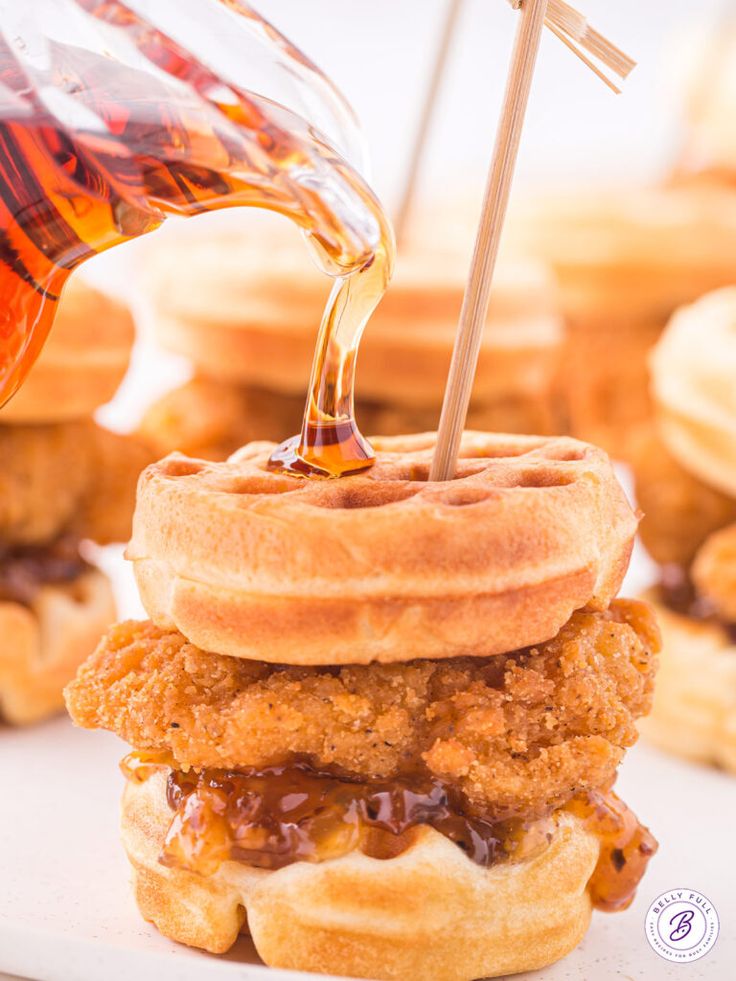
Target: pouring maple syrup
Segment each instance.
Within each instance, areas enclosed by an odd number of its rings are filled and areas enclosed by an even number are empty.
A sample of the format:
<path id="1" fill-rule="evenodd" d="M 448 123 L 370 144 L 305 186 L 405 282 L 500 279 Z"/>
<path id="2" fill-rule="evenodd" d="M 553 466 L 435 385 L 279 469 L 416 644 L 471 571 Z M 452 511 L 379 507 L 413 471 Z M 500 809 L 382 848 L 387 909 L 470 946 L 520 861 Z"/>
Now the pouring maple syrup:
<path id="1" fill-rule="evenodd" d="M 387 235 L 371 258 L 358 272 L 336 283 L 323 318 L 311 373 L 308 398 L 300 434 L 285 441 L 275 450 L 269 461 L 269 469 L 303 476 L 338 477 L 358 472 L 370 466 L 374 460 L 373 450 L 360 432 L 355 419 L 354 398 L 354 383 L 357 351 L 362 329 L 380 300 L 388 284 L 392 260 L 391 239 Z"/>
<path id="2" fill-rule="evenodd" d="M 356 356 L 362 330 L 389 283 L 393 262 L 393 235 L 378 200 L 357 173 L 300 116 L 265 98 L 224 81 L 195 56 L 119 0 L 61 0 L 69 44 L 49 43 L 32 17 L 12 24 L 16 12 L 10 7 L 0 38 L 0 232 L 0 404 L 13 395 L 37 356 L 52 325 L 62 287 L 72 270 L 91 256 L 156 229 L 171 213 L 185 216 L 237 206 L 268 208 L 291 219 L 303 229 L 323 269 L 335 278 L 321 326 L 301 435 L 289 441 L 274 454 L 273 467 L 304 475 L 339 476 L 371 465 L 373 454 L 354 421 L 353 390 Z M 72 43 L 100 31 L 91 49 Z M 282 55 L 301 57 L 278 35 Z M 251 20 L 259 16 L 243 3 L 235 11 Z"/>

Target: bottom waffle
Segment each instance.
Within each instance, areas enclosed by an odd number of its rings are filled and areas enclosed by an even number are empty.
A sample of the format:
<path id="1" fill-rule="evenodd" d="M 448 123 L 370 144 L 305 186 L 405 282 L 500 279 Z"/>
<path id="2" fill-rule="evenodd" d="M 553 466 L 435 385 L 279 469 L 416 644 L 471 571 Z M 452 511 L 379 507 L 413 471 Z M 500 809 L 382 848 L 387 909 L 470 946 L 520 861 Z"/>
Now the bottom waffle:
<path id="1" fill-rule="evenodd" d="M 136 898 L 142 914 L 169 938 L 217 953 L 227 951 L 242 930 L 251 935 L 259 955 L 269 966 L 396 981 L 462 981 L 541 968 L 563 957 L 579 943 L 588 928 L 592 905 L 586 888 L 599 856 L 599 840 L 573 815 L 560 815 L 548 846 L 533 858 L 484 869 L 476 865 L 453 843 L 432 828 L 419 828 L 414 843 L 397 857 L 381 861 L 356 852 L 318 864 L 299 862 L 273 872 L 230 861 L 223 863 L 215 874 L 203 876 L 162 866 L 157 859 L 172 816 L 166 801 L 164 774 L 158 772 L 142 783 L 127 783 L 122 806 L 122 840 L 132 866 Z"/>
<path id="2" fill-rule="evenodd" d="M 90 569 L 69 583 L 41 586 L 29 607 L 13 602 L 0 602 L 0 634 L 3 640 L 0 650 L 0 718 L 12 724 L 25 724 L 37 721 L 61 709 L 64 703 L 62 691 L 82 661 L 93 651 L 102 633 L 115 618 L 116 612 L 111 586 L 105 575 L 96 569 Z"/>
<path id="3" fill-rule="evenodd" d="M 641 733 L 648 739 L 666 751 L 693 761 L 716 765 L 736 774 L 736 646 L 725 630 L 715 624 L 703 622 L 675 613 L 654 602 L 663 636 L 663 645 L 652 713 L 640 722 Z"/>

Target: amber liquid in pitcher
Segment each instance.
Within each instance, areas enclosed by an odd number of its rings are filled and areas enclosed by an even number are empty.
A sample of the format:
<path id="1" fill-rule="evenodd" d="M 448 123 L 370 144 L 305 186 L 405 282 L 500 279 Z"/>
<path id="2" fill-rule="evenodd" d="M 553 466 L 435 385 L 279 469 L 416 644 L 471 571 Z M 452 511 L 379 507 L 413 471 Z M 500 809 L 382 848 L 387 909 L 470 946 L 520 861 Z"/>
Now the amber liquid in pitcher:
<path id="1" fill-rule="evenodd" d="M 323 268 L 336 279 L 321 324 L 301 434 L 280 447 L 271 463 L 275 468 L 305 475 L 339 476 L 370 466 L 374 455 L 355 423 L 353 393 L 356 356 L 362 330 L 386 288 L 394 264 L 392 231 L 379 203 L 362 179 L 293 112 L 223 81 L 197 59 L 116 0 L 77 0 L 77 5 L 103 23 L 121 30 L 155 69 L 153 73 L 75 49 L 54 77 L 54 100 L 43 97 L 29 74 L 22 48 L 0 38 L 0 80 L 5 88 L 0 106 L 0 405 L 15 392 L 38 354 L 51 327 L 63 284 L 76 266 L 97 253 L 156 229 L 171 214 L 188 216 L 229 207 L 263 207 L 287 216 L 304 230 Z M 75 125 L 64 124 L 69 112 L 54 112 L 58 100 L 63 110 L 73 104 Z"/>

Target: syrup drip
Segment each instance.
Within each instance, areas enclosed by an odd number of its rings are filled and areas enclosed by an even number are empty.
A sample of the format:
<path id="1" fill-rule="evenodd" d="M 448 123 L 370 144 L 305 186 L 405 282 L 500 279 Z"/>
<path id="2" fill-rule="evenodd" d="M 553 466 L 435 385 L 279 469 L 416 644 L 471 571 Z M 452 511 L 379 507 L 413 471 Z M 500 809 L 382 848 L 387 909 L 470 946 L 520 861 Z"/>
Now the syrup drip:
<path id="1" fill-rule="evenodd" d="M 633 901 L 639 883 L 645 872 L 649 861 L 658 850 L 658 843 L 649 830 L 639 822 L 636 816 L 614 792 L 607 793 L 591 792 L 583 798 L 577 798 L 566 805 L 566 809 L 585 822 L 587 826 L 599 839 L 601 846 L 598 862 L 588 886 L 593 906 L 601 911 L 612 912 L 625 910 Z"/>
<path id="2" fill-rule="evenodd" d="M 322 322 L 301 435 L 276 453 L 273 466 L 296 473 L 336 476 L 371 465 L 373 455 L 354 419 L 353 390 L 356 354 L 362 330 L 386 288 L 393 267 L 393 233 L 379 203 L 362 179 L 297 114 L 221 79 L 193 55 L 117 0 L 62 0 L 69 35 L 84 38 L 100 30 L 99 51 L 34 35 L 33 18 L 5 25 L 0 41 L 0 362 L 0 405 L 16 391 L 38 354 L 52 325 L 61 289 L 72 269 L 95 254 L 154 230 L 171 214 L 188 216 L 229 207 L 262 207 L 287 216 L 304 230 L 325 272 L 336 278 Z M 51 64 L 38 66 L 31 52 L 45 50 Z M 132 45 L 143 59 L 142 65 L 129 56 Z M 281 55 L 299 57 L 285 42 Z M 245 19 L 259 19 L 243 4 Z M 115 42 L 126 55 L 117 60 Z"/>
<path id="3" fill-rule="evenodd" d="M 439 780 L 426 780 L 409 785 L 399 782 L 369 784 L 345 782 L 298 766 L 268 768 L 258 772 L 208 771 L 199 774 L 171 771 L 167 783 L 168 802 L 175 814 L 162 852 L 162 863 L 201 872 L 214 871 L 221 862 L 230 858 L 260 868 L 277 869 L 297 861 L 321 862 L 359 848 L 376 858 L 388 858 L 400 853 L 411 843 L 413 830 L 421 824 L 432 826 L 459 845 L 472 860 L 485 867 L 493 864 L 510 829 L 461 815 L 448 790 Z"/>
<path id="4" fill-rule="evenodd" d="M 329 420 L 319 421 L 319 413 L 314 398 L 310 395 L 301 432 L 281 443 L 271 455 L 268 464 L 269 470 L 305 477 L 338 477 L 360 472 L 370 466 L 375 459 L 373 451 L 358 429 L 352 411 L 338 421 Z"/>
<path id="5" fill-rule="evenodd" d="M 156 772 L 167 772 L 167 800 L 174 814 L 161 854 L 161 864 L 209 875 L 224 861 L 235 860 L 258 868 L 277 869 L 297 861 L 320 862 L 359 849 L 374 858 L 391 859 L 413 844 L 418 826 L 428 825 L 455 842 L 471 860 L 485 868 L 506 860 L 521 860 L 543 852 L 554 832 L 554 816 L 529 822 L 521 816 L 493 822 L 468 812 L 466 805 L 451 787 L 425 773 L 416 775 L 411 781 L 401 779 L 372 783 L 350 782 L 300 764 L 270 767 L 262 770 L 176 770 L 166 754 L 132 753 L 120 765 L 127 779 L 142 783 Z M 612 791 L 576 797 L 562 808 L 580 818 L 601 843 L 600 856 L 588 886 L 593 905 L 604 911 L 624 910 L 632 901 L 639 882 L 658 846 L 654 838 Z"/>
<path id="6" fill-rule="evenodd" d="M 269 460 L 269 469 L 309 477 L 340 477 L 366 469 L 375 461 L 373 451 L 357 427 L 354 408 L 354 386 L 357 349 L 364 326 L 387 288 L 393 261 L 393 244 L 390 230 L 386 229 L 382 241 L 375 254 L 355 276 L 336 283 L 321 326 L 311 374 L 308 398 L 301 433 L 287 440 L 276 449 Z M 345 301 L 340 297 L 344 291 Z"/>

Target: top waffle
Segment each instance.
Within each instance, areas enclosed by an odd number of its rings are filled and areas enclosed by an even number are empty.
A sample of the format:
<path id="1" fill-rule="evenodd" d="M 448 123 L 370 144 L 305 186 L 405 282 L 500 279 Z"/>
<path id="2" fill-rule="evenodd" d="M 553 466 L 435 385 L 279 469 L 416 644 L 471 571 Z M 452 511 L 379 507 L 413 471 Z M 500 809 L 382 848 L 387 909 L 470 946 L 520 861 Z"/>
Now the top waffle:
<path id="1" fill-rule="evenodd" d="M 307 481 L 266 470 L 271 444 L 250 443 L 225 463 L 214 464 L 173 455 L 146 469 L 141 479 L 129 557 L 133 560 L 143 603 L 156 624 L 175 627 L 197 646 L 224 654 L 288 664 L 334 664 L 498 654 L 553 638 L 576 608 L 605 607 L 617 592 L 626 569 L 637 522 L 603 452 L 576 440 L 466 433 L 456 480 L 440 483 L 427 481 L 435 434 L 376 439 L 377 462 L 370 471 L 335 481 Z"/>

